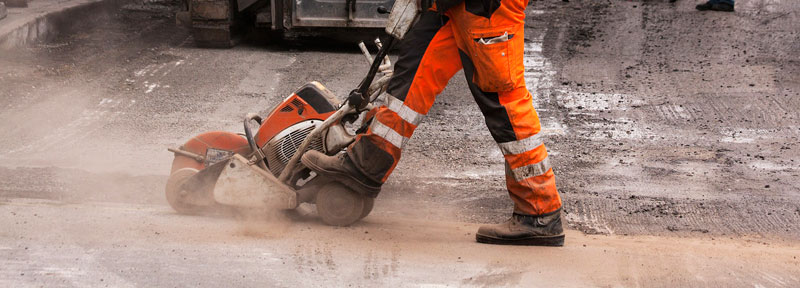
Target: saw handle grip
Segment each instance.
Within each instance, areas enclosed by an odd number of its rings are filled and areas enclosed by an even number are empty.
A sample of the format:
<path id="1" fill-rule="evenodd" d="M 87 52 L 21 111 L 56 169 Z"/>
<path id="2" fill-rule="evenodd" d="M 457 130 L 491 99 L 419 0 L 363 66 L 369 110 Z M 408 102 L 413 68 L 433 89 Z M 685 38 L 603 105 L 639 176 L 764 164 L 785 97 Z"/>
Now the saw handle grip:
<path id="1" fill-rule="evenodd" d="M 262 151 L 258 146 L 254 139 L 254 135 L 250 129 L 249 122 L 255 120 L 260 126 L 262 123 L 262 118 L 258 115 L 254 113 L 248 113 L 245 118 L 243 122 L 245 133 L 245 137 L 252 151 L 258 157 L 257 161 L 263 162 L 266 168 L 265 156 Z"/>
<path id="2" fill-rule="evenodd" d="M 370 102 L 368 90 L 374 79 L 381 65 L 383 60 L 393 46 L 396 39 L 390 36 L 384 45 L 379 50 L 376 56 L 373 60 L 369 70 L 366 76 L 355 90 L 351 91 L 348 97 L 348 102 L 351 107 L 357 108 L 357 110 L 361 110 Z"/>

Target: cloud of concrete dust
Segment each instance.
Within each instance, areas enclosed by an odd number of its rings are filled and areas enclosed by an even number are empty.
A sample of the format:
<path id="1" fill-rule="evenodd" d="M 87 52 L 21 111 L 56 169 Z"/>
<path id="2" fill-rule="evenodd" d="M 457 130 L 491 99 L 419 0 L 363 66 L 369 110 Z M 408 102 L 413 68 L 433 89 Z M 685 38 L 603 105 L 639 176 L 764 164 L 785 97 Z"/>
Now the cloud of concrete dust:
<path id="1" fill-rule="evenodd" d="M 124 121 L 132 116 L 138 100 L 119 93 L 114 80 L 90 70 L 114 69 L 121 64 L 113 62 L 121 59 L 85 52 L 114 50 L 114 40 L 102 40 L 111 34 L 98 27 L 99 32 L 92 27 L 81 27 L 80 31 L 67 31 L 22 47 L 0 50 L 0 136 L 0 177 L 14 183 L 14 189 L 7 189 L 3 196 L 25 198 L 41 198 L 70 202 L 118 202 L 139 204 L 150 203 L 165 203 L 163 191 L 171 157 L 157 139 L 152 139 L 150 132 L 136 126 L 134 121 Z M 78 21 L 106 28 L 103 21 Z M 156 142 L 156 145 L 141 145 L 143 142 Z"/>
<path id="2" fill-rule="evenodd" d="M 234 216 L 237 221 L 237 235 L 256 238 L 276 238 L 284 236 L 286 232 L 292 223 L 292 219 L 287 215 L 287 211 L 264 209 L 240 209 L 236 211 Z"/>

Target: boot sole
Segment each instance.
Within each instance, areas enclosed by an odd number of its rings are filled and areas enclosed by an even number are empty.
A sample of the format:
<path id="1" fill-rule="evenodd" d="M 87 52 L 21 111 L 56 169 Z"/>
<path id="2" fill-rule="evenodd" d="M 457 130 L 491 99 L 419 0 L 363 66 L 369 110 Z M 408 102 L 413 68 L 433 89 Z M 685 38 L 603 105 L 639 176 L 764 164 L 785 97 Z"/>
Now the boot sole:
<path id="1" fill-rule="evenodd" d="M 374 198 L 380 192 L 380 188 L 371 186 L 356 180 L 352 178 L 349 174 L 337 171 L 333 171 L 324 169 L 313 163 L 307 159 L 306 155 L 301 156 L 301 163 L 310 169 L 316 172 L 329 177 L 333 178 L 338 181 L 353 188 L 355 188 L 366 196 Z"/>
<path id="2" fill-rule="evenodd" d="M 512 245 L 535 246 L 548 246 L 559 247 L 564 245 L 565 235 L 545 236 L 537 236 L 524 238 L 510 239 L 504 239 L 498 238 L 477 234 L 476 235 L 476 241 L 479 243 L 489 244 L 504 245 Z"/>

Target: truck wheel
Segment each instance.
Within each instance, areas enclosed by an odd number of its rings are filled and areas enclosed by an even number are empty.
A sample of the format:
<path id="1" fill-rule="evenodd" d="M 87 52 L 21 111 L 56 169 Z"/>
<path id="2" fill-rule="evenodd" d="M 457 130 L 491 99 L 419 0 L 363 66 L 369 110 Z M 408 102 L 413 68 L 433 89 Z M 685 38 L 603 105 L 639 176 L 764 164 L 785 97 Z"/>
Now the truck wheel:
<path id="1" fill-rule="evenodd" d="M 231 24 L 225 24 L 194 24 L 192 27 L 192 34 L 196 46 L 203 48 L 230 48 L 236 45 L 233 36 Z"/>
<path id="2" fill-rule="evenodd" d="M 318 213 L 321 219 L 325 224 L 333 226 L 347 226 L 361 219 L 365 209 L 365 197 L 337 182 L 332 182 L 322 187 L 316 197 L 316 202 Z"/>
<path id="3" fill-rule="evenodd" d="M 190 178 L 196 174 L 199 170 L 192 168 L 182 168 L 172 173 L 169 177 L 166 186 L 166 197 L 168 202 L 173 209 L 182 214 L 197 214 L 203 211 L 203 207 L 188 203 L 188 197 L 191 197 L 191 191 L 182 190 L 182 185 Z"/>
<path id="4" fill-rule="evenodd" d="M 234 46 L 234 40 L 240 20 L 236 12 L 236 0 L 187 0 L 187 9 L 189 13 L 188 18 L 191 22 L 191 32 L 196 46 L 212 48 L 229 48 Z"/>

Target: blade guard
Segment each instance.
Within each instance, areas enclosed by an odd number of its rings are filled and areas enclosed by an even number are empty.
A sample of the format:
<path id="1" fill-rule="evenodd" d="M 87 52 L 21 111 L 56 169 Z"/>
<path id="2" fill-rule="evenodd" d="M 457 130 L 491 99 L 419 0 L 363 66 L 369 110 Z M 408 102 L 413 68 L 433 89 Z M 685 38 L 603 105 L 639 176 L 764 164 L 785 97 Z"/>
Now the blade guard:
<path id="1" fill-rule="evenodd" d="M 283 209 L 293 209 L 297 207 L 297 196 L 295 192 L 287 186 L 281 183 L 270 173 L 258 167 L 248 164 L 248 160 L 240 155 L 236 154 L 226 163 L 225 167 L 221 172 L 214 188 L 213 195 L 215 201 L 221 204 L 241 207 L 254 208 Z"/>
<path id="2" fill-rule="evenodd" d="M 415 21 L 416 18 L 419 13 L 419 9 L 416 0 L 396 0 L 393 6 L 385 29 L 388 34 L 399 40 L 401 40 Z"/>

